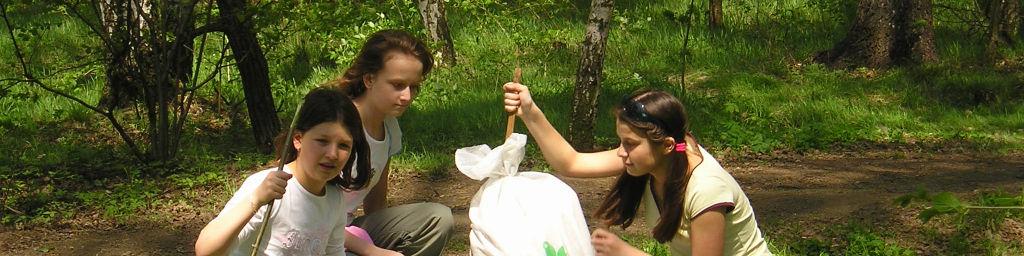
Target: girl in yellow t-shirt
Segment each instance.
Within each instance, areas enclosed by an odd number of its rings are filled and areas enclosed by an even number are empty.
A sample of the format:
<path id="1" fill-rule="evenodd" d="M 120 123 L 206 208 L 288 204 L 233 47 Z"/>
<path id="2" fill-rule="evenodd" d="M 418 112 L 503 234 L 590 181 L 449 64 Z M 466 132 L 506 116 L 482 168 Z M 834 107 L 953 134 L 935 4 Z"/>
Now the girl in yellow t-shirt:
<path id="1" fill-rule="evenodd" d="M 595 153 L 581 153 L 572 148 L 547 120 L 538 106 L 534 103 L 527 87 L 517 83 L 506 83 L 504 101 L 506 111 L 513 112 L 523 120 L 552 168 L 565 176 L 586 178 L 620 176 L 607 197 L 598 210 L 597 216 L 608 225 L 627 227 L 632 223 L 641 205 L 645 206 L 647 223 L 654 226 L 652 234 L 657 241 L 668 244 L 674 255 L 771 255 L 758 227 L 749 201 L 737 183 L 706 150 L 701 147 L 690 133 L 684 107 L 678 99 L 663 91 L 641 90 L 624 99 L 614 111 L 616 118 L 616 132 L 621 142 L 619 148 Z M 610 232 L 599 228 L 592 233 L 592 242 L 598 255 L 645 255 L 642 251 L 626 243 Z"/>

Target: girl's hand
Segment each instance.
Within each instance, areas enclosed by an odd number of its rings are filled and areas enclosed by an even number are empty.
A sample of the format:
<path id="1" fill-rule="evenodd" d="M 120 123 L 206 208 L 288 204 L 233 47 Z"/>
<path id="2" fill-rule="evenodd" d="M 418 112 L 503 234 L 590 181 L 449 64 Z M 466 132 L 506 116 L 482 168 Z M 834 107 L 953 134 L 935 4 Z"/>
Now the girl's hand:
<path id="1" fill-rule="evenodd" d="M 271 171 L 253 193 L 253 198 L 258 207 L 269 203 L 273 200 L 282 198 L 286 188 L 288 179 L 292 178 L 292 175 L 282 171 Z"/>
<path id="2" fill-rule="evenodd" d="M 535 106 L 528 88 L 524 85 L 518 83 L 510 82 L 503 85 L 504 91 L 504 105 L 506 112 L 515 114 L 521 117 Z"/>
<path id="3" fill-rule="evenodd" d="M 612 256 L 623 255 L 647 255 L 647 254 L 635 248 L 623 241 L 616 235 L 604 229 L 598 228 L 592 234 L 592 245 L 594 246 L 597 256 L 603 256 L 608 255 Z"/>

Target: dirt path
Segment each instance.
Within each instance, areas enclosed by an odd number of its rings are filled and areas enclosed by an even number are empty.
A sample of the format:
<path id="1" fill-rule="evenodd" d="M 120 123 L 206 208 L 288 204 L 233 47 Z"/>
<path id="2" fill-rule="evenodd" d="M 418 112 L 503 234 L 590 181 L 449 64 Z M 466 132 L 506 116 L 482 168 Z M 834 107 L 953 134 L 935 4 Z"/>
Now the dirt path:
<path id="1" fill-rule="evenodd" d="M 914 217 L 917 213 L 893 205 L 893 198 L 913 191 L 919 186 L 932 191 L 949 191 L 964 196 L 999 188 L 1009 191 L 1020 191 L 1024 186 L 1024 159 L 1016 157 L 982 158 L 963 155 L 937 155 L 894 159 L 886 157 L 799 157 L 766 161 L 723 160 L 726 167 L 739 181 L 751 200 L 762 228 L 769 237 L 817 237 L 828 227 L 858 221 L 896 232 L 898 243 L 927 254 L 935 251 L 934 245 L 920 239 L 920 232 L 899 232 L 921 228 L 921 224 Z M 5 245 L 0 254 L 7 255 L 179 255 L 192 253 L 192 246 L 199 230 L 214 213 L 208 213 L 169 224 L 144 223 L 137 226 L 100 229 L 52 231 L 48 229 L 0 230 L 0 239 Z M 427 201 L 439 202 L 451 206 L 456 217 L 457 229 L 455 238 L 450 247 L 451 255 L 466 255 L 469 224 L 467 216 L 469 201 L 481 183 L 467 178 L 454 169 L 448 178 L 432 181 L 416 175 L 402 174 L 393 177 L 393 204 Z M 566 182 L 579 192 L 582 206 L 588 213 L 596 208 L 613 179 L 567 179 Z M 625 232 L 646 234 L 641 223 Z M 1024 237 L 1024 230 L 1017 229 L 1017 233 L 1009 236 Z"/>

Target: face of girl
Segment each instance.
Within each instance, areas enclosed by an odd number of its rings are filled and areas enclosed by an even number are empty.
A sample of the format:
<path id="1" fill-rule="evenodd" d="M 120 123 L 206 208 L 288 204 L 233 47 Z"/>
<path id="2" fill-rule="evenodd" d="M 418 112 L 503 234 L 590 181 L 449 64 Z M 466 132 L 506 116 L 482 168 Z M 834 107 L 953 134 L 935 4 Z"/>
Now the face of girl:
<path id="1" fill-rule="evenodd" d="M 364 83 L 367 87 L 365 96 L 368 97 L 368 101 L 372 108 L 384 113 L 389 117 L 396 117 L 401 116 L 411 103 L 418 93 L 423 79 L 422 75 L 423 65 L 417 58 L 412 55 L 400 52 L 394 52 L 386 53 L 384 67 L 375 74 L 364 77 Z"/>
<path id="2" fill-rule="evenodd" d="M 621 143 L 617 153 L 626 167 L 626 171 L 629 175 L 636 176 L 641 176 L 652 172 L 659 168 L 664 166 L 663 162 L 665 158 L 666 153 L 661 151 L 659 143 L 652 144 L 650 140 L 640 135 L 637 130 L 630 126 L 626 122 L 616 119 L 616 131 Z"/>
<path id="3" fill-rule="evenodd" d="M 303 172 L 303 175 L 318 182 L 326 182 L 338 176 L 350 156 L 353 146 L 353 140 L 351 134 L 342 126 L 341 122 L 335 121 L 319 124 L 300 134 L 296 135 L 293 139 L 295 146 L 299 151 L 296 161 Z"/>

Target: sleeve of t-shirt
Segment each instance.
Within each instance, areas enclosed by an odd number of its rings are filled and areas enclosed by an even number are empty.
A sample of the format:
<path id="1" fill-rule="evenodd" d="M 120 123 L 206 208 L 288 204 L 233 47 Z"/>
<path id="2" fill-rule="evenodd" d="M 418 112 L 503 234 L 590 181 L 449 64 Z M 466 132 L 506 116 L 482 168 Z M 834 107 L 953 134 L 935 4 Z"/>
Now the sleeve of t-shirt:
<path id="1" fill-rule="evenodd" d="M 389 156 L 393 156 L 399 154 L 402 150 L 402 140 L 403 134 L 398 122 L 396 118 L 389 118 L 385 120 L 385 124 L 388 134 L 390 137 L 390 144 L 389 146 L 391 154 Z"/>
<path id="2" fill-rule="evenodd" d="M 331 232 L 329 240 L 326 247 L 326 255 L 346 256 L 344 245 L 346 231 L 345 228 L 348 223 L 348 214 L 338 214 L 337 217 L 341 219 L 335 220 L 335 226 Z M 343 196 L 340 197 L 342 203 L 338 205 L 336 209 L 344 209 L 344 198 Z"/>
<path id="3" fill-rule="evenodd" d="M 686 215 L 687 219 L 692 219 L 704 212 L 719 207 L 727 207 L 725 212 L 729 213 L 736 204 L 732 191 L 728 188 L 727 183 L 715 177 L 709 177 L 705 179 L 689 183 L 694 186 L 686 190 L 693 190 L 686 193 L 691 197 L 687 199 L 686 206 Z"/>

